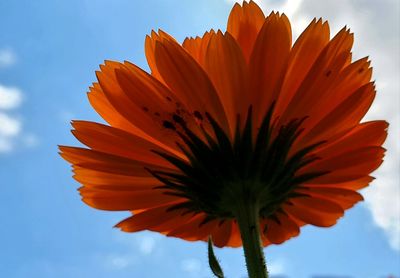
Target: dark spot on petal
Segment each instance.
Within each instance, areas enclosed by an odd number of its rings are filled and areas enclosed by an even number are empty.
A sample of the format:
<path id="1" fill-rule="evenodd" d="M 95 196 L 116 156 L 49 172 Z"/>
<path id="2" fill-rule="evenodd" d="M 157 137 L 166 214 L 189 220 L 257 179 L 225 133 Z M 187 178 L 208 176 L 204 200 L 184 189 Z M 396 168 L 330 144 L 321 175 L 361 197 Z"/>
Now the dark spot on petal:
<path id="1" fill-rule="evenodd" d="M 194 117 L 199 120 L 203 120 L 203 117 L 199 111 L 194 111 Z"/>
<path id="2" fill-rule="evenodd" d="M 169 121 L 163 121 L 163 127 L 166 127 L 164 128 L 175 130 L 176 128 L 174 124 Z"/>
<path id="3" fill-rule="evenodd" d="M 332 71 L 330 70 L 328 70 L 325 75 L 328 77 L 331 75 Z"/>
<path id="4" fill-rule="evenodd" d="M 176 123 L 181 124 L 185 124 L 185 120 L 180 116 L 176 114 L 173 114 L 173 119 Z"/>
<path id="5" fill-rule="evenodd" d="M 168 96 L 167 95 L 166 99 L 171 102 L 173 100 Z"/>
<path id="6" fill-rule="evenodd" d="M 160 113 L 159 112 L 155 112 L 154 114 L 155 116 L 160 117 Z"/>
<path id="7" fill-rule="evenodd" d="M 142 110 L 146 112 L 148 112 L 150 110 L 146 107 L 142 107 Z"/>
<path id="8" fill-rule="evenodd" d="M 364 70 L 364 68 L 360 68 L 358 71 L 358 73 L 362 73 Z"/>

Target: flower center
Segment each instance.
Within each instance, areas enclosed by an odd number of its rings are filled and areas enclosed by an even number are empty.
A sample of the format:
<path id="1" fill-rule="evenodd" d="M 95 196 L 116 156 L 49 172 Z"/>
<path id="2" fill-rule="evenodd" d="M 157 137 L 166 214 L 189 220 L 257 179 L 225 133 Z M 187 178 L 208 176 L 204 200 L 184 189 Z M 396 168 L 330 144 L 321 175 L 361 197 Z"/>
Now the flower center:
<path id="1" fill-rule="evenodd" d="M 206 140 L 202 139 L 188 128 L 184 119 L 179 114 L 174 114 L 171 121 L 164 121 L 164 127 L 174 130 L 184 143 L 177 143 L 182 152 L 187 156 L 188 162 L 165 153 L 153 151 L 177 167 L 179 171 L 175 172 L 157 171 L 149 171 L 164 184 L 158 188 L 164 189 L 165 193 L 185 198 L 186 201 L 175 206 L 170 209 L 186 208 L 188 212 L 198 213 L 202 212 L 207 214 L 209 219 L 220 219 L 233 218 L 236 210 L 238 201 L 255 202 L 260 209 L 260 217 L 266 217 L 272 215 L 287 199 L 300 195 L 292 191 L 300 184 L 323 173 L 309 173 L 301 175 L 295 175 L 298 170 L 316 159 L 316 155 L 309 155 L 312 150 L 324 142 L 311 145 L 298 151 L 289 157 L 289 153 L 294 142 L 301 132 L 300 126 L 305 119 L 295 119 L 285 125 L 278 128 L 271 121 L 273 105 L 265 116 L 255 136 L 253 130 L 252 108 L 249 108 L 244 128 L 240 128 L 238 119 L 234 139 L 230 139 L 218 123 L 208 113 L 204 114 L 211 127 L 212 135 L 203 128 L 202 134 Z M 204 117 L 196 111 L 193 115 L 202 121 Z"/>

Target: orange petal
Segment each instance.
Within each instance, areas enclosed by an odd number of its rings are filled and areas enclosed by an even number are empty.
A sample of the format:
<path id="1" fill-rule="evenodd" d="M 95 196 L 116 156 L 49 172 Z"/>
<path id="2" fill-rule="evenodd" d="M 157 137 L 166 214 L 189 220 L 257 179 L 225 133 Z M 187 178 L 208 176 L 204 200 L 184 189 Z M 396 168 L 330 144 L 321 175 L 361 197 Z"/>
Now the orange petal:
<path id="1" fill-rule="evenodd" d="M 174 94 L 183 101 L 184 105 L 194 110 L 198 110 L 202 112 L 208 111 L 225 130 L 230 135 L 228 123 L 222 104 L 215 89 L 207 75 L 198 63 L 178 44 L 168 41 L 156 42 L 155 55 L 158 69 L 166 83 Z"/>
<path id="2" fill-rule="evenodd" d="M 126 96 L 134 103 L 135 103 L 147 112 L 152 113 L 152 117 L 156 112 L 168 114 L 176 110 L 176 106 L 171 98 L 172 96 L 171 92 L 165 86 L 152 76 L 135 65 L 126 61 L 123 66 L 115 69 L 115 76 L 122 90 L 126 92 Z"/>
<path id="3" fill-rule="evenodd" d="M 225 220 L 222 224 L 220 223 L 218 224 L 212 234 L 212 238 L 214 245 L 221 248 L 227 245 L 231 236 L 232 230 L 232 220 Z"/>
<path id="4" fill-rule="evenodd" d="M 160 182 L 152 176 L 139 177 L 132 175 L 135 173 L 130 173 L 127 175 L 122 175 L 113 173 L 109 173 L 95 170 L 78 167 L 78 168 L 74 167 L 74 179 L 78 181 L 79 183 L 95 187 L 100 186 L 112 186 L 116 185 L 121 186 L 152 186 Z"/>
<path id="5" fill-rule="evenodd" d="M 204 60 L 210 39 L 214 34 L 215 36 L 215 32 L 214 30 L 210 30 L 210 31 L 204 33 L 203 37 L 190 38 L 186 38 L 182 44 L 183 48 L 203 67 L 204 67 Z"/>
<path id="6" fill-rule="evenodd" d="M 162 222 L 161 219 L 157 224 L 150 227 L 149 230 L 162 233 L 166 235 L 171 231 L 182 225 L 183 225 L 189 222 L 193 217 L 193 213 L 188 213 L 186 209 L 175 209 L 177 210 L 172 210 L 168 215 L 168 217 L 163 218 Z M 179 221 L 176 220 L 179 219 Z"/>
<path id="7" fill-rule="evenodd" d="M 146 36 L 145 43 L 145 53 L 147 61 L 151 71 L 151 74 L 161 82 L 164 83 L 164 82 L 157 68 L 154 51 L 155 53 L 155 45 L 157 41 L 161 41 L 166 40 L 175 41 L 175 39 L 171 36 L 165 32 L 161 30 L 159 30 L 157 34 L 155 31 L 152 31 L 150 36 L 148 35 Z"/>
<path id="8" fill-rule="evenodd" d="M 245 58 L 248 61 L 250 58 L 251 53 L 258 34 L 264 22 L 265 18 L 264 14 L 257 4 L 252 1 L 248 3 L 244 1 L 241 7 L 237 2 L 233 7 L 229 16 L 227 26 L 227 31 L 236 39 L 242 50 Z"/>
<path id="9" fill-rule="evenodd" d="M 240 231 L 237 223 L 234 219 L 232 222 L 232 229 L 231 236 L 228 243 L 227 242 L 227 246 L 232 247 L 238 247 L 242 246 L 242 243 Z"/>
<path id="10" fill-rule="evenodd" d="M 326 158 L 350 151 L 356 149 L 364 147 L 373 146 L 378 146 L 382 145 L 386 138 L 387 134 L 388 123 L 384 121 L 373 121 L 360 124 L 355 127 L 343 136 L 334 141 L 329 144 L 325 144 L 315 151 L 315 155 L 321 158 Z"/>
<path id="11" fill-rule="evenodd" d="M 279 94 L 287 65 L 291 47 L 291 31 L 289 22 L 287 18 L 284 14 L 280 16 L 277 14 L 272 13 L 267 18 L 263 26 L 258 35 L 250 60 L 249 71 L 250 69 L 250 90 L 255 118 L 256 126 L 260 123 L 266 112 L 271 105 L 277 98 Z"/>
<path id="12" fill-rule="evenodd" d="M 297 197 L 289 200 L 291 204 L 285 203 L 282 207 L 284 211 L 306 223 L 322 227 L 329 227 L 334 225 L 337 221 L 344 213 L 343 209 L 337 204 L 333 202 L 326 200 L 318 198 L 310 197 Z"/>
<path id="13" fill-rule="evenodd" d="M 360 88 L 339 105 L 332 110 L 330 114 L 321 119 L 315 126 L 305 130 L 300 136 L 293 149 L 296 150 L 305 146 L 313 143 L 330 139 L 333 140 L 338 138 L 357 125 L 367 112 L 375 96 L 375 91 L 373 83 L 369 83 Z"/>
<path id="14" fill-rule="evenodd" d="M 152 137 L 140 128 L 136 126 L 131 122 L 114 107 L 108 100 L 103 91 L 98 83 L 94 83 L 89 92 L 88 97 L 91 104 L 94 108 L 104 120 L 112 126 L 126 131 L 151 142 L 161 147 L 165 150 L 168 150 L 178 156 L 181 156 L 181 153 L 169 147 L 157 140 Z M 159 119 L 155 119 L 155 123 L 159 122 Z M 153 136 L 157 136 L 155 133 Z"/>
<path id="15" fill-rule="evenodd" d="M 290 238 L 298 236 L 300 232 L 299 225 L 299 224 L 294 221 L 294 220 L 284 213 L 278 212 L 276 215 L 278 219 L 281 224 L 285 229 Z"/>
<path id="16" fill-rule="evenodd" d="M 183 215 L 185 211 L 181 209 L 179 210 L 174 210 L 170 211 L 167 209 L 172 208 L 170 204 L 150 209 L 144 211 L 136 214 L 122 221 L 115 226 L 119 228 L 125 232 L 135 232 L 143 230 L 148 230 L 162 223 L 170 222 L 171 217 L 176 220 L 179 219 L 180 223 L 184 222 L 189 217 Z"/>
<path id="17" fill-rule="evenodd" d="M 134 134 L 137 134 L 142 137 L 146 136 L 144 132 L 140 129 L 135 126 L 114 108 L 108 100 L 105 95 L 98 83 L 93 83 L 93 87 L 90 87 L 90 91 L 88 94 L 88 99 L 92 106 L 96 111 L 106 122 L 112 126 L 125 130 Z"/>
<path id="18" fill-rule="evenodd" d="M 203 223 L 198 226 L 197 225 L 196 234 L 196 240 L 199 240 L 208 241 L 209 236 L 211 235 L 216 228 L 218 224 L 217 225 L 217 221 L 213 220 L 215 221 L 211 221 L 204 224 Z M 208 216 L 205 214 L 203 214 L 203 220 Z"/>
<path id="19" fill-rule="evenodd" d="M 72 132 L 78 140 L 87 146 L 95 150 L 103 152 L 144 162 L 165 167 L 175 168 L 165 160 L 152 152 L 154 150 L 166 152 L 165 150 L 154 144 L 144 139 L 119 129 L 92 122 L 80 121 L 73 121 L 72 124 L 75 129 Z M 181 153 L 180 158 L 187 159 Z"/>
<path id="20" fill-rule="evenodd" d="M 315 187 L 307 188 L 307 186 L 303 186 L 295 190 L 296 192 L 323 199 L 331 200 L 339 205 L 344 209 L 348 209 L 354 206 L 358 202 L 363 200 L 362 195 L 355 191 L 347 189 L 339 188 L 319 187 Z"/>
<path id="21" fill-rule="evenodd" d="M 92 166 L 93 162 L 93 154 L 82 151 L 83 149 L 61 146 L 60 149 L 62 151 L 61 155 L 67 160 L 75 164 L 73 165 L 74 179 L 85 186 L 93 188 L 111 190 L 146 190 L 161 185 L 159 180 L 150 175 L 144 168 L 139 165 L 134 169 L 136 170 L 130 172 L 131 168 L 121 174 L 121 172 L 114 173 L 105 172 L 100 168 Z M 111 165 L 109 169 L 113 169 L 122 165 Z M 132 161 L 134 165 L 139 163 Z M 108 162 L 112 164 L 114 162 Z"/>
<path id="22" fill-rule="evenodd" d="M 358 179 L 368 175 L 373 171 L 379 167 L 382 162 L 385 150 L 383 147 L 364 147 L 322 160 L 316 161 L 308 165 L 299 171 L 298 175 L 308 172 L 329 172 L 326 174 L 315 178 L 309 181 L 309 183 L 340 183 Z"/>
<path id="23" fill-rule="evenodd" d="M 290 53 L 288 64 L 284 81 L 276 104 L 275 111 L 275 115 L 282 115 L 290 101 L 296 92 L 317 58 L 329 41 L 329 26 L 327 22 L 322 22 L 321 18 L 318 22 L 314 19 L 296 41 Z"/>
<path id="24" fill-rule="evenodd" d="M 264 248 L 272 244 L 268 239 L 266 236 L 262 235 L 261 238 L 262 244 Z"/>
<path id="25" fill-rule="evenodd" d="M 360 88 L 370 82 L 372 74 L 372 68 L 370 68 L 370 63 L 367 57 L 354 62 L 341 70 L 332 84 L 327 90 L 321 90 L 318 98 L 315 102 L 315 105 L 308 107 L 309 111 L 309 115 L 313 115 L 308 124 L 312 124 L 311 120 L 316 119 L 316 120 L 330 113 L 330 109 L 335 107 Z"/>
<path id="26" fill-rule="evenodd" d="M 205 214 L 201 213 L 194 216 L 188 221 L 184 225 L 179 224 L 172 229 L 171 231 L 167 233 L 167 236 L 171 236 L 180 238 L 191 241 L 200 240 L 206 240 L 211 232 L 215 227 L 216 225 L 215 221 L 212 221 L 205 224 L 202 224 L 206 216 Z"/>
<path id="27" fill-rule="evenodd" d="M 167 232 L 167 236 L 177 237 L 186 239 L 187 240 L 193 239 L 195 232 L 194 230 L 199 227 L 200 223 L 204 220 L 204 215 L 196 214 L 192 213 L 188 213 L 191 217 L 185 223 L 181 222 L 175 223 L 175 225 L 171 227 L 171 230 Z"/>
<path id="28" fill-rule="evenodd" d="M 248 96 L 247 80 L 248 76 L 247 66 L 239 46 L 237 44 L 233 37 L 228 33 L 223 34 L 220 30 L 217 34 L 211 35 L 205 58 L 205 63 L 204 68 L 214 85 L 223 106 L 229 122 L 230 129 L 233 133 L 236 126 L 237 114 L 245 115 L 250 104 Z M 232 139 L 234 135 L 232 132 Z"/>
<path id="29" fill-rule="evenodd" d="M 315 183 L 310 183 L 304 184 L 304 186 L 312 188 L 328 187 L 331 188 L 340 188 L 354 190 L 358 190 L 364 188 L 370 184 L 374 179 L 373 177 L 369 176 L 365 176 L 358 179 L 351 180 L 347 182 L 337 183 L 323 183 L 319 184 L 314 181 L 313 182 Z"/>
<path id="30" fill-rule="evenodd" d="M 60 154 L 62 157 L 73 165 L 75 169 L 89 169 L 101 172 L 105 172 L 114 174 L 123 175 L 142 177 L 151 177 L 151 174 L 145 169 L 146 167 L 156 169 L 166 169 L 164 168 L 160 168 L 156 166 L 133 160 L 117 156 L 83 148 L 73 147 L 60 146 L 61 153 Z"/>
<path id="31" fill-rule="evenodd" d="M 325 91 L 329 89 L 335 81 L 341 70 L 345 66 L 349 56 L 353 41 L 353 35 L 347 30 L 344 27 L 326 46 L 317 59 L 305 77 L 282 116 L 281 122 L 284 123 L 294 118 L 302 118 L 306 116 L 314 117 L 316 115 L 310 115 L 309 113 L 310 109 L 316 106 L 317 101 L 321 95 L 323 96 Z M 303 124 L 307 125 L 307 121 Z M 329 107 L 324 108 L 322 109 L 328 109 Z"/>
<path id="32" fill-rule="evenodd" d="M 144 71 L 135 65 L 128 62 L 125 62 L 126 69 L 116 69 L 116 75 L 121 88 L 126 92 L 130 92 L 127 95 L 132 101 L 139 104 L 143 111 L 151 117 L 156 125 L 163 126 L 164 128 L 164 121 L 167 120 L 173 122 L 173 115 L 178 114 L 183 118 L 187 127 L 191 129 L 194 133 L 200 137 L 203 135 L 194 115 L 190 114 L 190 108 L 186 107 L 183 103 L 184 100 L 178 98 L 166 87 Z M 180 140 L 175 136 L 171 136 L 171 140 L 178 141 Z M 175 152 L 175 154 L 179 156 L 179 154 Z"/>
<path id="33" fill-rule="evenodd" d="M 286 215 L 282 213 L 278 213 L 274 216 L 277 218 L 271 218 L 265 219 L 262 223 L 261 229 L 263 230 L 264 234 L 269 240 L 272 244 L 280 244 L 289 239 L 293 237 L 298 235 L 300 231 L 298 225 L 290 218 Z"/>
<path id="34" fill-rule="evenodd" d="M 118 211 L 142 209 L 146 209 L 166 204 L 178 203 L 184 199 L 165 194 L 162 190 L 157 189 L 145 190 L 141 191 L 135 190 L 129 191 L 103 190 L 95 188 L 85 187 L 81 187 L 79 190 L 82 196 L 83 201 L 90 206 L 98 209 L 114 211 Z"/>
<path id="35" fill-rule="evenodd" d="M 140 103 L 138 103 L 129 96 L 129 91 L 124 91 L 121 87 L 117 79 L 116 72 L 117 69 L 124 69 L 125 65 L 115 62 L 107 62 L 106 65 L 101 65 L 101 71 L 96 72 L 101 87 L 108 100 L 116 110 L 133 125 L 142 130 L 147 136 L 143 138 L 171 149 L 177 148 L 175 143 L 177 137 L 174 132 L 163 127 L 161 122 L 155 121 L 155 117 L 144 110 Z M 159 142 L 160 138 L 163 138 L 163 143 Z M 165 109 L 163 112 L 167 113 L 169 109 Z M 136 135 L 141 136 L 141 133 Z"/>

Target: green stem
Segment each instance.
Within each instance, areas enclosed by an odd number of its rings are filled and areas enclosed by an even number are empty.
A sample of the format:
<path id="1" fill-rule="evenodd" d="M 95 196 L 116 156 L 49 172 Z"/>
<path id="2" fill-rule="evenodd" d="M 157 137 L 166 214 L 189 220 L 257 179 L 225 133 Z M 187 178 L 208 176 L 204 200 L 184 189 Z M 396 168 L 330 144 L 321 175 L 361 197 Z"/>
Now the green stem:
<path id="1" fill-rule="evenodd" d="M 259 210 L 258 205 L 254 202 L 249 201 L 245 201 L 238 204 L 238 209 L 235 214 L 238 224 L 241 235 L 246 262 L 249 278 L 268 278 L 268 276 L 262 245 L 260 234 L 259 217 Z"/>

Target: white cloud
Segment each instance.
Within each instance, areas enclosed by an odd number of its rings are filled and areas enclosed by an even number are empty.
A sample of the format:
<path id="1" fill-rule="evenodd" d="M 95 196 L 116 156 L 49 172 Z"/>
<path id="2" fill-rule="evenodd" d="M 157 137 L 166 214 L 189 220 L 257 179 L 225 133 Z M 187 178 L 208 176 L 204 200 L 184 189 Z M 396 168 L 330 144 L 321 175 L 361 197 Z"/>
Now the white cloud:
<path id="1" fill-rule="evenodd" d="M 137 260 L 138 259 L 133 256 L 129 255 L 116 254 L 112 254 L 114 255 L 110 255 L 105 258 L 105 266 L 112 269 L 120 270 L 125 269 L 135 264 L 136 264 Z"/>
<path id="2" fill-rule="evenodd" d="M 23 93 L 19 88 L 0 84 L 0 153 L 12 152 L 16 145 L 20 144 L 30 148 L 38 145 L 38 138 L 33 134 L 24 134 L 22 131 L 23 125 L 20 117 L 16 116 L 15 110 L 17 110 L 21 106 L 23 99 Z M 10 66 L 15 63 L 16 59 L 14 52 L 10 49 L 0 49 L 0 67 Z"/>
<path id="3" fill-rule="evenodd" d="M 22 97 L 22 93 L 18 88 L 14 87 L 7 87 L 0 84 L 0 109 L 8 110 L 9 109 L 14 109 L 20 106 L 21 103 L 23 98 Z"/>
<path id="4" fill-rule="evenodd" d="M 11 66 L 15 64 L 17 59 L 15 53 L 11 49 L 7 48 L 5 49 L 0 49 L 0 68 L 3 67 L 7 67 Z"/>
<path id="5" fill-rule="evenodd" d="M 0 153 L 8 153 L 14 150 L 16 146 L 21 144 L 23 146 L 30 148 L 36 147 L 39 143 L 39 139 L 35 134 L 23 132 L 23 126 L 21 118 L 15 115 L 14 111 L 9 110 L 17 110 L 20 106 L 22 102 L 23 97 L 22 93 L 18 88 L 12 87 L 6 87 L 0 84 Z"/>
<path id="6" fill-rule="evenodd" d="M 365 204 L 371 211 L 374 220 L 377 226 L 383 229 L 387 237 L 392 248 L 400 252 L 400 201 L 399 203 L 400 190 L 399 185 L 393 175 L 377 174 L 378 178 L 370 187 L 365 190 L 364 195 L 366 200 Z"/>
<path id="7" fill-rule="evenodd" d="M 72 119 L 76 118 L 75 113 L 71 111 L 67 110 L 62 110 L 60 111 L 59 111 L 58 115 L 59 119 L 63 122 L 69 122 L 67 123 L 71 122 Z"/>
<path id="8" fill-rule="evenodd" d="M 142 254 L 148 255 L 152 253 L 153 252 L 156 245 L 156 241 L 155 238 L 149 235 L 144 235 L 137 239 L 137 242 L 139 246 L 139 250 L 140 250 Z"/>
<path id="9" fill-rule="evenodd" d="M 21 105 L 22 99 L 22 95 L 21 91 L 17 88 L 13 87 L 7 87 L 0 84 L 0 153 L 9 152 L 13 150 L 16 144 L 16 140 L 21 133 L 22 129 L 22 123 L 20 119 L 10 114 L 9 110 L 16 109 Z"/>
<path id="10" fill-rule="evenodd" d="M 22 137 L 22 141 L 25 146 L 29 148 L 33 148 L 39 145 L 39 138 L 34 134 L 26 134 Z"/>
<path id="11" fill-rule="evenodd" d="M 0 136 L 4 138 L 14 137 L 20 134 L 21 130 L 21 122 L 18 120 L 9 116 L 6 114 L 0 112 Z"/>
<path id="12" fill-rule="evenodd" d="M 155 233 L 151 232 L 144 232 L 136 233 L 132 235 L 127 234 L 118 232 L 119 233 L 115 233 L 115 240 L 121 244 L 129 247 L 130 252 L 136 253 L 136 254 L 140 253 L 142 255 L 148 255 L 156 253 L 160 251 L 160 247 L 158 243 L 161 236 Z"/>
<path id="13" fill-rule="evenodd" d="M 267 265 L 268 269 L 268 273 L 271 275 L 282 275 L 286 273 L 285 266 L 285 265 L 284 261 L 280 259 L 281 260 L 274 260 L 270 261 Z"/>
<path id="14" fill-rule="evenodd" d="M 127 267 L 130 263 L 127 257 L 119 256 L 115 256 L 110 259 L 111 264 L 115 267 L 119 269 L 122 269 Z"/>
<path id="15" fill-rule="evenodd" d="M 0 153 L 4 153 L 9 152 L 13 149 L 13 146 L 10 140 L 7 139 L 0 136 Z"/>
<path id="16" fill-rule="evenodd" d="M 200 273 L 202 269 L 202 265 L 200 260 L 193 258 L 188 258 L 190 259 L 186 259 L 181 262 L 181 269 L 185 272 L 189 273 L 191 275 L 195 275 Z"/>

